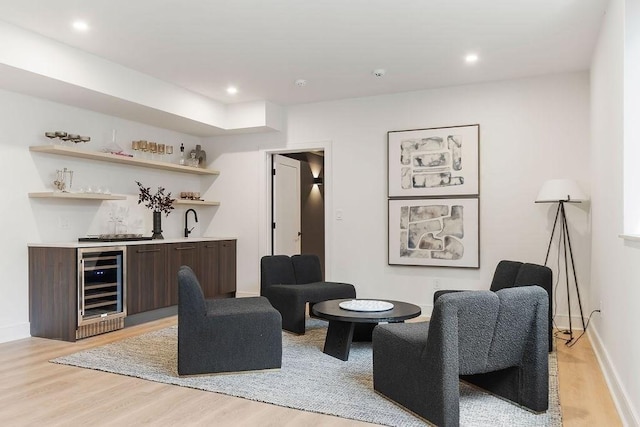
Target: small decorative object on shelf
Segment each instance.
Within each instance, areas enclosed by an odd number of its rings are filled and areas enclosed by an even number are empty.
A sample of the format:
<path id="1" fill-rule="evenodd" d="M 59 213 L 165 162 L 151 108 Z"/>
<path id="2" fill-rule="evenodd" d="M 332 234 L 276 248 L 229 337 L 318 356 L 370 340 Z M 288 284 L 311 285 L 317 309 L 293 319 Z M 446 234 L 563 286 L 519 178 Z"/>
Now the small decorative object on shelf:
<path id="1" fill-rule="evenodd" d="M 71 190 L 73 179 L 73 171 L 69 170 L 66 167 L 62 170 L 56 170 L 56 178 L 53 183 L 56 191 L 61 192 L 71 192 Z"/>
<path id="2" fill-rule="evenodd" d="M 206 153 L 205 151 L 201 149 L 201 145 L 197 144 L 195 149 L 190 152 L 191 158 L 192 163 L 191 166 L 204 168 L 207 166 L 206 159 Z"/>
<path id="3" fill-rule="evenodd" d="M 196 159 L 196 154 L 193 150 L 190 154 L 190 158 L 188 164 L 189 166 L 198 168 L 199 162 L 197 158 Z"/>
<path id="4" fill-rule="evenodd" d="M 180 197 L 181 199 L 194 200 L 201 200 L 200 197 L 200 192 L 180 192 Z"/>
<path id="5" fill-rule="evenodd" d="M 136 157 L 136 152 L 140 150 L 140 142 L 139 140 L 136 140 L 132 141 L 132 150 L 134 150 L 133 156 Z"/>
<path id="6" fill-rule="evenodd" d="M 179 164 L 181 165 L 185 165 L 186 163 L 184 151 L 184 145 L 185 144 L 181 143 L 180 148 L 180 157 Z"/>
<path id="7" fill-rule="evenodd" d="M 144 203 L 146 207 L 153 211 L 153 239 L 163 239 L 161 223 L 161 213 L 165 213 L 165 217 L 174 209 L 173 204 L 174 199 L 171 198 L 171 194 L 170 192 L 165 195 L 165 187 L 158 187 L 156 193 L 152 195 L 149 187 L 144 187 L 140 182 L 136 181 L 140 191 L 139 196 L 138 204 Z"/>
<path id="8" fill-rule="evenodd" d="M 88 136 L 83 136 L 76 134 L 70 134 L 64 131 L 57 131 L 53 132 L 45 132 L 46 137 L 52 140 L 56 138 L 60 139 L 63 143 L 69 141 L 75 143 L 83 142 L 84 143 L 88 142 L 92 139 Z"/>

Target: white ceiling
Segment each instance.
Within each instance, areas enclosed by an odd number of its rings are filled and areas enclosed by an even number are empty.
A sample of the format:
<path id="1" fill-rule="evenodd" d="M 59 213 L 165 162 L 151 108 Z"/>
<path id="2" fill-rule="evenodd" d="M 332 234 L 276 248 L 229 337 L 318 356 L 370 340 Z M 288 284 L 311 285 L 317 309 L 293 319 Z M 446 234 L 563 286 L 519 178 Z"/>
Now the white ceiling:
<path id="1" fill-rule="evenodd" d="M 265 100 L 284 105 L 366 96 L 587 69 L 608 0 L 223 0 L 0 0 L 0 20 L 10 23 L 225 103 Z M 85 34 L 75 33 L 70 24 L 74 19 L 86 19 L 91 29 Z M 464 55 L 476 52 L 481 58 L 474 66 L 465 64 Z M 236 85 L 240 92 L 233 97 L 225 92 L 228 85 Z M 384 78 L 373 77 L 372 70 L 387 69 Z M 307 79 L 308 85 L 300 88 L 294 84 L 296 79 Z"/>

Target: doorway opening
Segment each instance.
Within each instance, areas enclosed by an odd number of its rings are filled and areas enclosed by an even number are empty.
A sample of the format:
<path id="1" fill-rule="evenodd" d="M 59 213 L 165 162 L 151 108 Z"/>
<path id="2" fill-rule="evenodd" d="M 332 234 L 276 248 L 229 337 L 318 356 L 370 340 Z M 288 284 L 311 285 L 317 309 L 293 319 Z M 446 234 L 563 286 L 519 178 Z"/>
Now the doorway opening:
<path id="1" fill-rule="evenodd" d="M 325 266 L 325 215 L 324 182 L 325 175 L 324 150 L 284 153 L 272 153 L 271 161 L 271 254 L 279 254 L 292 255 L 297 253 L 314 254 L 319 257 L 324 278 Z"/>

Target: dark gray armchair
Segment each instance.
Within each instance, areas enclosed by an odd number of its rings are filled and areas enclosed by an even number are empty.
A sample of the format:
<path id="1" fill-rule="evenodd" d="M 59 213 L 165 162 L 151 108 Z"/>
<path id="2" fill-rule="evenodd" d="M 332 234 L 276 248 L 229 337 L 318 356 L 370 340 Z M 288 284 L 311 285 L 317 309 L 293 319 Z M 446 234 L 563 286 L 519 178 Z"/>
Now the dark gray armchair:
<path id="1" fill-rule="evenodd" d="M 516 261 L 503 260 L 498 263 L 491 283 L 490 290 L 495 292 L 501 289 L 507 288 L 536 285 L 541 287 L 547 292 L 548 298 L 548 352 L 553 351 L 553 311 L 552 270 L 545 266 L 529 263 L 524 263 Z M 442 290 L 434 292 L 434 304 L 438 297 L 444 294 L 457 291 Z"/>
<path id="2" fill-rule="evenodd" d="M 306 305 L 333 299 L 350 298 L 356 298 L 356 292 L 353 285 L 344 283 L 323 281 L 319 258 L 315 255 L 293 255 L 292 257 L 281 255 L 264 256 L 261 260 L 261 295 L 267 298 L 271 303 L 282 315 L 282 328 L 293 333 L 305 334 L 305 321 Z"/>
<path id="3" fill-rule="evenodd" d="M 178 313 L 178 375 L 185 375 L 280 368 L 282 359 L 282 344 L 281 317 L 278 311 L 274 309 L 266 298 L 260 297 L 205 300 L 201 287 L 193 271 L 188 266 L 182 266 L 178 273 L 179 290 Z"/>
<path id="4" fill-rule="evenodd" d="M 494 394 L 536 412 L 548 410 L 547 293 L 537 286 L 504 289 L 496 292 L 486 291 L 460 292 L 443 295 L 436 301 L 430 322 L 386 324 L 376 326 L 373 333 L 373 369 L 374 389 L 437 426 L 459 426 L 459 378 L 472 383 Z"/>

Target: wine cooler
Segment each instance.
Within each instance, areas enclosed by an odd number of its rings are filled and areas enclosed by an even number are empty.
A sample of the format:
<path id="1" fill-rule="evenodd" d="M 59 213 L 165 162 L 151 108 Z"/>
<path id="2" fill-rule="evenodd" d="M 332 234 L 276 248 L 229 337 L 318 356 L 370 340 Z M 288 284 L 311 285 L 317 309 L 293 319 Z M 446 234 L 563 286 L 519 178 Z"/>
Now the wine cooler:
<path id="1" fill-rule="evenodd" d="M 79 339 L 123 328 L 126 315 L 126 303 L 125 299 L 126 291 L 125 269 L 126 251 L 126 246 L 112 246 L 114 247 L 84 248 L 78 248 L 78 327 L 76 331 L 76 339 Z"/>

